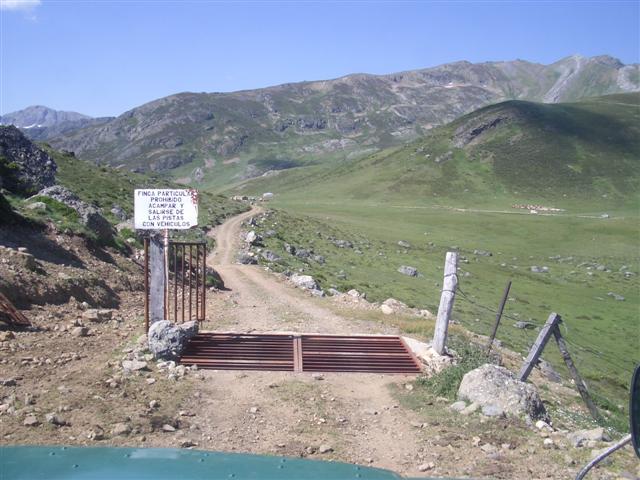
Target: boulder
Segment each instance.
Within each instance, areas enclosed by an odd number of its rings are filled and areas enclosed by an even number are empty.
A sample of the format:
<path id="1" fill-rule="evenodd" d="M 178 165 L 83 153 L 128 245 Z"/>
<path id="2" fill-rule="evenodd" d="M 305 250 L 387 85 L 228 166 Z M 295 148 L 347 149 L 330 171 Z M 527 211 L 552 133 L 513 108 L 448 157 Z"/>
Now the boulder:
<path id="1" fill-rule="evenodd" d="M 458 391 L 458 399 L 476 403 L 482 408 L 491 405 L 499 408 L 506 414 L 517 416 L 525 415 L 533 419 L 548 420 L 547 414 L 535 386 L 518 380 L 513 373 L 503 367 L 490 364 L 486 364 L 467 373 L 463 378 Z"/>
<path id="2" fill-rule="evenodd" d="M 409 276 L 414 277 L 418 276 L 418 272 L 416 268 L 414 267 L 403 265 L 399 267 L 397 271 L 402 274 L 405 275 Z"/>
<path id="3" fill-rule="evenodd" d="M 253 256 L 245 252 L 242 252 L 238 254 L 237 259 L 238 263 L 246 265 L 253 264 L 258 264 L 257 259 Z"/>
<path id="4" fill-rule="evenodd" d="M 252 230 L 253 231 L 248 232 L 244 240 L 247 244 L 253 245 L 259 242 L 260 241 L 260 237 L 256 233 L 256 232 Z"/>
<path id="5" fill-rule="evenodd" d="M 611 439 L 602 427 L 592 429 L 575 431 L 568 434 L 567 437 L 570 443 L 575 447 L 580 447 L 584 446 L 587 442 L 592 441 L 610 441 Z"/>
<path id="6" fill-rule="evenodd" d="M 162 320 L 152 324 L 148 333 L 148 345 L 149 349 L 156 359 L 171 360 L 177 360 L 186 347 L 189 341 L 198 331 L 198 326 L 197 322 L 188 322 L 180 325 L 176 325 L 167 320 Z"/>
<path id="7" fill-rule="evenodd" d="M 317 283 L 313 277 L 308 275 L 303 275 L 293 274 L 290 278 L 291 282 L 298 287 L 310 290 L 318 290 L 318 286 Z"/>
<path id="8" fill-rule="evenodd" d="M 276 262 L 280 260 L 281 258 L 276 254 L 268 250 L 265 250 L 265 251 L 261 253 L 262 257 L 266 260 L 270 262 Z"/>

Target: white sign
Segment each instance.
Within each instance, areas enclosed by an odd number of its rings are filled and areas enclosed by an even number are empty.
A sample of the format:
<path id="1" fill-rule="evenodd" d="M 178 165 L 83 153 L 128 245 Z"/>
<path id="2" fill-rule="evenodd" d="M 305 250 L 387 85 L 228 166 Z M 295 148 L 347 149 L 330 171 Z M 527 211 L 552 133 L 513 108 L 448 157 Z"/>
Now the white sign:
<path id="1" fill-rule="evenodd" d="M 186 229 L 197 225 L 198 215 L 198 195 L 197 190 L 191 189 L 135 189 L 134 194 L 134 221 L 136 229 L 152 229 L 156 230 L 167 229 Z"/>

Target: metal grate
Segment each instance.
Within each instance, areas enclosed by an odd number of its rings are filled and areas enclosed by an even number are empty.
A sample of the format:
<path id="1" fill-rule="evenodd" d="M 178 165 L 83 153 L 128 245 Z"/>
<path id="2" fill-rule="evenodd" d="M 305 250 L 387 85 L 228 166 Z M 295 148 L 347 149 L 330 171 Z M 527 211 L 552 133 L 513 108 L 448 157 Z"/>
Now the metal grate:
<path id="1" fill-rule="evenodd" d="M 202 368 L 225 370 L 261 370 L 307 372 L 363 372 L 416 374 L 421 372 L 420 364 L 400 337 L 390 336 L 295 335 L 234 334 L 201 333 L 192 339 L 179 361 L 184 364 L 195 364 Z"/>
<path id="2" fill-rule="evenodd" d="M 255 335 L 200 333 L 192 339 L 180 359 L 180 363 L 192 365 L 196 364 L 200 368 L 223 370 L 259 370 L 282 371 L 294 371 L 294 357 L 293 336 L 281 335 Z"/>

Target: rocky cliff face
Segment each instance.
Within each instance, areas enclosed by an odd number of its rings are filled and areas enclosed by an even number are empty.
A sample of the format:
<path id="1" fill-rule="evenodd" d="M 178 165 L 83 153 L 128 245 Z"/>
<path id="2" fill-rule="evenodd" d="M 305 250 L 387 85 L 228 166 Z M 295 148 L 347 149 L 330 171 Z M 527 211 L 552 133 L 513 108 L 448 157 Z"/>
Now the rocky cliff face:
<path id="1" fill-rule="evenodd" d="M 168 170 L 190 163 L 208 170 L 226 165 L 259 174 L 285 164 L 289 166 L 328 154 L 349 156 L 404 142 L 415 138 L 434 126 L 448 122 L 482 106 L 510 99 L 521 99 L 552 102 L 572 101 L 591 96 L 640 89 L 638 65 L 625 66 L 611 57 L 586 58 L 574 56 L 546 66 L 522 61 L 481 63 L 459 62 L 432 68 L 387 75 L 352 75 L 332 80 L 287 84 L 263 89 L 230 93 L 183 93 L 159 99 L 134 109 L 102 125 L 83 129 L 52 141 L 54 146 L 76 152 L 81 158 L 133 169 Z M 245 158 L 249 164 L 237 162 Z"/>
<path id="2" fill-rule="evenodd" d="M 25 195 L 30 195 L 46 187 L 52 186 L 55 182 L 55 175 L 57 167 L 55 162 L 47 153 L 40 149 L 24 136 L 20 130 L 13 126 L 0 126 L 0 187 L 15 193 Z"/>

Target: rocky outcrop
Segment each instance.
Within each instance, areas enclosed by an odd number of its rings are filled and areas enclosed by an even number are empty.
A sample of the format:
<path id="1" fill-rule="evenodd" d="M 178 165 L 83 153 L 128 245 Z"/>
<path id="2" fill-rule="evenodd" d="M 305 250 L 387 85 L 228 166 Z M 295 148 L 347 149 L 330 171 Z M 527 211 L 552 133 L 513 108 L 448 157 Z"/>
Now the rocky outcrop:
<path id="1" fill-rule="evenodd" d="M 22 134 L 20 130 L 13 126 L 0 126 L 0 187 L 21 195 L 30 195 L 46 187 L 54 185 L 57 166 L 54 160 L 45 152 L 36 146 Z"/>
<path id="2" fill-rule="evenodd" d="M 463 378 L 458 391 L 458 399 L 468 401 L 487 411 L 495 411 L 499 410 L 506 414 L 517 416 L 525 415 L 533 419 L 548 420 L 547 414 L 535 386 L 518 380 L 513 373 L 503 367 L 490 364 L 486 364 L 467 373 Z"/>
<path id="3" fill-rule="evenodd" d="M 76 195 L 68 189 L 59 185 L 55 185 L 44 189 L 38 192 L 38 196 L 43 196 L 51 198 L 77 211 L 83 224 L 89 229 L 95 232 L 101 240 L 108 240 L 112 238 L 113 234 L 113 230 L 111 224 L 102 216 L 101 211 L 97 208 L 84 202 Z"/>

